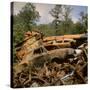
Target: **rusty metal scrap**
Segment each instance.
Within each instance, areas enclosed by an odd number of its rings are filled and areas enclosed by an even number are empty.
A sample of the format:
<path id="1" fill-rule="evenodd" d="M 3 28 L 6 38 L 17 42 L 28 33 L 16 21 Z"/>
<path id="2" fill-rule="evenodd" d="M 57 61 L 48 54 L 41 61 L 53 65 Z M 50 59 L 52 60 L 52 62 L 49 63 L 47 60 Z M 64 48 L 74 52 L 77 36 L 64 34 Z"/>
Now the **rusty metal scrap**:
<path id="1" fill-rule="evenodd" d="M 53 42 L 49 42 L 48 45 L 47 42 L 45 44 L 44 40 L 41 39 L 42 37 L 40 33 L 38 32 L 28 32 L 26 33 L 25 34 L 25 40 L 20 49 L 20 50 L 17 51 L 17 56 L 19 61 L 20 61 L 15 67 L 14 65 L 13 80 L 13 87 L 17 88 L 26 87 L 32 87 L 49 86 L 65 85 L 80 84 L 87 84 L 88 82 L 87 70 L 88 62 L 88 51 L 87 42 L 84 42 L 80 45 L 74 48 L 73 48 L 70 46 L 67 48 L 60 47 L 56 45 L 58 43 L 51 40 L 53 37 L 49 37 L 51 38 L 49 39 Z M 64 37 L 70 41 L 71 40 L 73 40 L 77 38 L 80 38 L 83 34 L 79 35 L 64 35 Z M 59 36 L 58 38 L 55 37 L 56 39 L 60 40 Z M 38 36 L 39 38 L 36 37 Z M 69 41 L 68 43 L 70 43 Z M 61 44 L 60 42 L 59 44 Z M 46 48 L 46 44 L 47 46 Z"/>

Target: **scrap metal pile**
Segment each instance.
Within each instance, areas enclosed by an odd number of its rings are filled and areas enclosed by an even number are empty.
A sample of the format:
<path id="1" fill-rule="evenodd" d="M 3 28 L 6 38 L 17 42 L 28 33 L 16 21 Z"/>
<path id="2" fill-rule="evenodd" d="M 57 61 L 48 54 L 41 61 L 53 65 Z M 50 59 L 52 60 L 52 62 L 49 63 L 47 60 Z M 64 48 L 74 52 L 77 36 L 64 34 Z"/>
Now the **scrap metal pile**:
<path id="1" fill-rule="evenodd" d="M 26 32 L 25 35 L 25 39 L 22 44 L 16 46 L 17 50 L 17 51 L 16 55 L 18 59 L 18 64 L 13 67 L 13 87 L 19 87 L 17 88 L 24 87 L 30 87 L 53 86 L 66 85 L 81 84 L 85 84 L 88 82 L 88 78 L 87 74 L 88 70 L 87 71 L 88 59 L 88 53 L 87 38 L 86 34 L 74 35 L 59 36 L 47 37 L 43 39 L 43 37 L 42 33 L 35 31 L 31 32 Z"/>

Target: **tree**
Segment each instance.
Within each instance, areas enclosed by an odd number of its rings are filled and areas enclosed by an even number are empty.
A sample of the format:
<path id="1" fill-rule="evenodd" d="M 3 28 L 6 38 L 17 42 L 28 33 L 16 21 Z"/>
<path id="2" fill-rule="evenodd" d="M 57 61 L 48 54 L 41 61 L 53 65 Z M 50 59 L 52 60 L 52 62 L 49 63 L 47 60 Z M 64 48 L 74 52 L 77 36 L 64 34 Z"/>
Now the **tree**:
<path id="1" fill-rule="evenodd" d="M 73 9 L 69 6 L 63 5 L 56 5 L 50 12 L 50 13 L 54 18 L 53 22 L 51 23 L 54 23 L 56 32 L 56 35 L 67 34 L 69 31 L 70 33 L 71 28 L 72 30 L 72 25 L 73 23 L 70 15 L 72 10 Z"/>
<path id="2" fill-rule="evenodd" d="M 75 23 L 73 33 L 76 33 L 74 34 L 79 33 L 83 33 L 87 32 L 88 26 L 88 20 L 87 13 L 81 12 L 79 14 L 80 16 L 79 21 Z"/>
<path id="3" fill-rule="evenodd" d="M 21 19 L 21 20 L 25 27 L 26 31 L 31 30 L 33 25 L 37 24 L 35 22 L 39 19 L 40 15 L 39 17 L 39 12 L 37 12 L 35 6 L 33 4 L 29 3 L 27 3 L 22 9 L 19 14 L 19 16 Z"/>
<path id="4" fill-rule="evenodd" d="M 57 36 L 58 26 L 60 23 L 61 22 L 60 17 L 62 9 L 60 8 L 63 6 L 59 5 L 56 5 L 50 12 L 50 13 L 54 18 L 53 23 L 55 26 L 56 32 L 56 34 Z"/>
<path id="5" fill-rule="evenodd" d="M 87 13 L 81 12 L 80 13 L 80 18 L 79 19 L 81 24 L 83 28 L 82 30 L 85 32 L 87 31 L 88 27 L 88 17 Z"/>
<path id="6" fill-rule="evenodd" d="M 32 28 L 36 23 L 37 20 L 39 20 L 40 15 L 39 17 L 39 12 L 37 12 L 35 6 L 34 5 L 30 3 L 26 3 L 26 4 L 21 10 L 18 14 L 13 16 L 13 34 L 15 42 L 14 40 L 14 42 L 18 43 L 23 40 L 23 36 L 24 32 L 25 32 L 32 29 Z"/>
<path id="7" fill-rule="evenodd" d="M 83 33 L 83 32 L 82 28 L 83 29 L 82 25 L 79 21 L 75 23 L 73 29 L 73 34 L 78 34 Z"/>
<path id="8" fill-rule="evenodd" d="M 71 23 L 73 23 L 71 19 L 71 14 L 72 8 L 69 6 L 64 5 L 63 7 L 62 5 L 62 12 L 63 22 L 64 32 L 69 32 L 67 31 L 71 29 Z"/>

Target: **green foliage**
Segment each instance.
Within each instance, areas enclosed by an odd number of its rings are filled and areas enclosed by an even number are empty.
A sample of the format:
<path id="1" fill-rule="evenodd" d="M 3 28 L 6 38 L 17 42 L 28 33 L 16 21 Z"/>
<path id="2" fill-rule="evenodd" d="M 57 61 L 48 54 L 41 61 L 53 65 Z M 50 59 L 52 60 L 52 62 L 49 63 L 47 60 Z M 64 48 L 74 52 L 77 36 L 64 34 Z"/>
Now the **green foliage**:
<path id="1" fill-rule="evenodd" d="M 74 34 L 87 32 L 88 26 L 88 19 L 87 14 L 83 13 L 85 12 L 80 12 L 80 16 L 79 21 L 75 23 L 73 29 L 74 27 L 73 32 Z"/>
<path id="2" fill-rule="evenodd" d="M 83 29 L 82 29 L 84 32 L 87 31 L 88 27 L 88 23 L 87 25 L 88 21 L 88 17 L 87 14 L 83 13 L 85 12 L 80 12 L 80 17 L 81 15 L 80 20 L 80 22 L 82 26 Z"/>
<path id="3" fill-rule="evenodd" d="M 43 32 L 45 36 L 51 36 L 55 35 L 55 31 L 51 24 L 41 24 L 37 26 L 37 29 L 42 32 Z"/>
<path id="4" fill-rule="evenodd" d="M 37 12 L 35 6 L 33 4 L 29 3 L 27 3 L 22 9 L 19 14 L 20 19 L 21 17 L 21 22 L 24 24 L 25 28 L 26 31 L 31 30 L 33 25 L 35 25 L 35 22 L 39 19 L 40 15 L 39 17 L 39 12 Z"/>
<path id="5" fill-rule="evenodd" d="M 73 33 L 75 34 L 79 33 L 83 33 L 83 28 L 80 22 L 78 22 L 74 24 Z"/>
<path id="6" fill-rule="evenodd" d="M 74 26 L 74 25 L 73 21 L 69 20 L 69 23 L 67 23 L 64 21 L 63 20 L 59 26 L 58 35 L 71 34 L 72 34 Z"/>
<path id="7" fill-rule="evenodd" d="M 39 18 L 39 12 L 37 12 L 35 6 L 33 4 L 29 3 L 27 3 L 22 9 L 19 14 L 18 14 L 14 16 L 13 17 L 13 30 L 14 42 L 17 43 L 18 43 L 23 40 L 24 31 L 25 32 L 31 30 L 32 30 L 32 28 L 36 23 L 36 22 Z"/>

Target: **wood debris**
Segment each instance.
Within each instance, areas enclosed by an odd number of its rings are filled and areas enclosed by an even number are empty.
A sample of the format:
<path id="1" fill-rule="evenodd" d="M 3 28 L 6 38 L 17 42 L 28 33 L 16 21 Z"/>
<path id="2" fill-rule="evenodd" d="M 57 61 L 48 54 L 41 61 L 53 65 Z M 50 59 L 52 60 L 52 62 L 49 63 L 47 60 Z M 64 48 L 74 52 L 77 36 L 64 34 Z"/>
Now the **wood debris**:
<path id="1" fill-rule="evenodd" d="M 74 49 L 70 44 L 68 48 L 64 47 L 60 47 L 58 46 L 62 44 L 61 43 L 53 42 L 55 41 L 51 40 L 52 42 L 45 43 L 45 39 L 43 40 L 42 41 L 42 37 L 41 33 L 37 32 L 27 32 L 25 35 L 25 39 L 24 43 L 19 47 L 21 47 L 18 51 L 17 49 L 17 54 L 16 54 L 18 58 L 19 62 L 17 66 L 15 68 L 14 66 L 13 79 L 13 87 L 15 88 L 32 87 L 50 86 L 65 85 L 82 84 L 87 84 L 88 82 L 87 70 L 88 62 L 88 52 L 86 39 L 83 39 L 86 41 L 79 45 L 79 44 L 74 47 Z M 70 41 L 67 43 L 71 43 L 70 40 L 75 41 L 74 44 L 77 44 L 78 41 L 75 40 L 78 39 L 79 41 L 82 35 L 64 35 L 66 36 L 62 36 Z M 56 39 L 60 40 L 60 39 L 59 35 Z M 48 38 L 51 39 L 53 39 L 53 37 Z M 52 58 L 55 57 L 56 57 L 57 55 L 57 58 Z M 49 48 L 50 47 L 52 48 Z"/>

